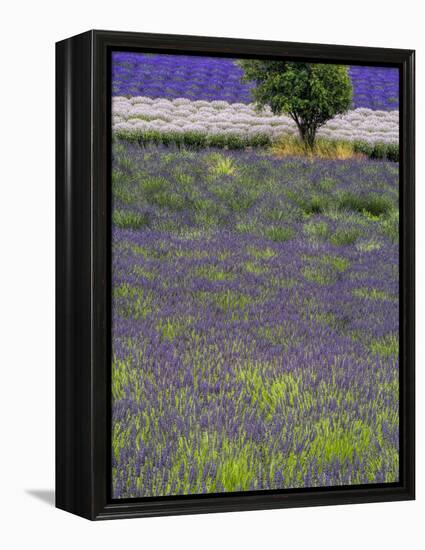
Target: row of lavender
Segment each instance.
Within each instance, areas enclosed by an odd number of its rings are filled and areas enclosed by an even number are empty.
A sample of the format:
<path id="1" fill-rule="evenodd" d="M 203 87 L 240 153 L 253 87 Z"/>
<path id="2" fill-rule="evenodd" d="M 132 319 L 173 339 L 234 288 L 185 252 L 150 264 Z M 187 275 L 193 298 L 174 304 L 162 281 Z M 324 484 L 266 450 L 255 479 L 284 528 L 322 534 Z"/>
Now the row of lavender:
<path id="1" fill-rule="evenodd" d="M 125 52 L 114 52 L 112 68 L 112 94 L 118 96 L 144 96 L 152 98 L 164 98 L 169 99 L 186 98 L 192 101 L 201 100 L 211 101 L 221 100 L 231 103 L 250 103 L 252 99 L 250 90 L 252 85 L 240 82 L 243 72 L 233 59 L 194 56 L 146 54 Z M 364 108 L 387 111 L 399 109 L 399 83 L 398 69 L 360 66 L 350 66 L 349 71 L 353 86 L 353 109 Z"/>
<path id="2" fill-rule="evenodd" d="M 294 122 L 289 116 L 274 116 L 268 107 L 259 112 L 253 104 L 231 103 L 221 100 L 208 101 L 204 100 L 192 101 L 186 98 L 169 99 L 163 98 L 154 99 L 143 96 L 128 98 L 121 96 L 115 96 L 112 102 L 112 121 L 115 132 L 120 136 L 140 134 L 151 131 L 171 134 L 194 133 L 205 135 L 233 135 L 247 137 L 262 136 L 271 140 L 276 140 L 282 137 L 299 135 Z M 333 139 L 351 141 L 361 141 L 369 143 L 398 143 L 399 135 L 399 111 L 375 111 L 364 108 L 359 108 L 342 115 L 336 116 L 318 131 L 318 136 Z"/>
<path id="3" fill-rule="evenodd" d="M 141 147 L 117 140 L 113 153 L 113 359 L 112 382 L 113 404 L 113 497 L 121 498 L 338 485 L 398 481 L 398 165 L 373 161 L 333 161 L 281 159 L 252 151 L 198 151 L 160 147 Z"/>

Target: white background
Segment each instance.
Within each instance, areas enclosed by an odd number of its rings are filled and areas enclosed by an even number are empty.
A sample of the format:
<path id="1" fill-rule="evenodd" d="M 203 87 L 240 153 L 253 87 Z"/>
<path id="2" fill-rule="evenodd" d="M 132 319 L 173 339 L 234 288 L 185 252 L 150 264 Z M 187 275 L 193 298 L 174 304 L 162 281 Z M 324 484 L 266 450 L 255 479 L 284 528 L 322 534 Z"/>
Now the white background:
<path id="1" fill-rule="evenodd" d="M 59 549 L 78 548 L 132 549 L 193 548 L 235 549 L 263 548 L 366 549 L 423 548 L 425 508 L 424 501 L 424 378 L 422 369 L 424 356 L 424 240 L 425 236 L 424 195 L 424 30 L 419 1 L 327 0 L 224 0 L 83 0 L 29 1 L 6 0 L 0 9 L 1 42 L 0 81 L 0 253 L 0 509 L 0 544 L 4 549 L 25 548 Z M 54 42 L 92 28 L 103 29 L 237 37 L 417 49 L 417 238 L 417 323 L 418 469 L 417 502 L 393 503 L 102 522 L 92 523 L 57 510 L 52 506 L 54 477 Z"/>

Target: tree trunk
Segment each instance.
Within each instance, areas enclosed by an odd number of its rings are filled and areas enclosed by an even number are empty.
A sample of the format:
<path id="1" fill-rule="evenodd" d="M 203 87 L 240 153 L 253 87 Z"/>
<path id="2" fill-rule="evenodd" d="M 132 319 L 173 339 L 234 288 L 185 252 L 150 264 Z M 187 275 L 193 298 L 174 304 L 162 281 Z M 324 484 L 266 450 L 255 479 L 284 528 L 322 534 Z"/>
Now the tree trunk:
<path id="1" fill-rule="evenodd" d="M 306 149 L 310 151 L 313 151 L 315 143 L 316 127 L 303 124 L 297 124 L 299 130 L 300 136 L 304 144 Z"/>

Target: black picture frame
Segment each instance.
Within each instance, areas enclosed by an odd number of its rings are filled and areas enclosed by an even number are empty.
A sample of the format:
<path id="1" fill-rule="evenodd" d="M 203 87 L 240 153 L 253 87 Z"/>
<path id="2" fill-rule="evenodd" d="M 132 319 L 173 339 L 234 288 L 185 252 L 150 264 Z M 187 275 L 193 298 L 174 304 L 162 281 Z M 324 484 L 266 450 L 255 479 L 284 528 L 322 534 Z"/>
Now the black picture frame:
<path id="1" fill-rule="evenodd" d="M 414 199 L 415 132 L 414 89 L 414 51 L 409 50 L 294 43 L 238 39 L 101 31 L 93 30 L 56 43 L 56 507 L 92 520 L 178 514 L 204 513 L 403 500 L 415 499 L 415 408 L 414 349 L 415 297 L 414 290 L 415 218 Z M 376 485 L 158 498 L 112 501 L 108 490 L 110 461 L 110 267 L 110 108 L 109 59 L 111 50 L 129 50 L 154 52 L 302 60 L 351 64 L 392 66 L 400 68 L 400 420 L 400 483 Z"/>

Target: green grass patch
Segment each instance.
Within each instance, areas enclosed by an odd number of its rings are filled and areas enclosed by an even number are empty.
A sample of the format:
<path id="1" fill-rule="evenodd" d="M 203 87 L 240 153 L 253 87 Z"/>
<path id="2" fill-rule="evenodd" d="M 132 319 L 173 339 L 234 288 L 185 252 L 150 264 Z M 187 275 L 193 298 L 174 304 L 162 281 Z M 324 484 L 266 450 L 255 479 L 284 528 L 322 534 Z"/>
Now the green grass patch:
<path id="1" fill-rule="evenodd" d="M 374 340 L 372 342 L 370 345 L 371 352 L 379 355 L 386 358 L 391 357 L 398 357 L 399 353 L 399 338 L 397 334 L 391 334 L 382 338 Z"/>
<path id="2" fill-rule="evenodd" d="M 322 214 L 332 207 L 334 201 L 332 197 L 325 195 L 314 195 L 308 198 L 304 198 L 297 195 L 294 196 L 292 195 L 296 203 L 303 211 L 307 216 L 318 214 Z"/>
<path id="3" fill-rule="evenodd" d="M 397 243 L 399 242 L 399 212 L 394 210 L 388 218 L 384 219 L 381 223 L 381 227 L 383 232 L 392 242 Z"/>
<path id="4" fill-rule="evenodd" d="M 139 184 L 139 188 L 142 195 L 149 203 L 155 205 L 173 210 L 180 210 L 184 209 L 185 205 L 184 197 L 173 191 L 165 178 L 157 177 L 150 177 L 152 178 L 143 179 Z"/>
<path id="5" fill-rule="evenodd" d="M 223 156 L 218 153 L 212 153 L 206 157 L 207 162 L 209 166 L 210 172 L 213 176 L 230 176 L 235 174 L 236 168 L 235 162 L 232 158 Z"/>
<path id="6" fill-rule="evenodd" d="M 186 205 L 185 198 L 176 193 L 172 192 L 161 191 L 157 193 L 151 198 L 150 202 L 159 206 L 159 207 L 166 208 L 173 211 L 180 211 L 184 209 Z"/>
<path id="7" fill-rule="evenodd" d="M 327 272 L 319 269 L 315 266 L 309 266 L 304 268 L 302 272 L 305 279 L 310 282 L 316 283 L 321 285 L 325 285 L 332 284 L 335 279 L 332 273 Z"/>
<path id="8" fill-rule="evenodd" d="M 303 227 L 303 231 L 310 237 L 314 239 L 326 239 L 329 234 L 329 228 L 327 223 L 323 221 L 311 221 L 306 223 Z"/>
<path id="9" fill-rule="evenodd" d="M 322 179 L 317 183 L 317 187 L 320 191 L 325 193 L 329 192 L 334 189 L 335 185 L 336 186 L 337 182 L 335 179 L 328 177 Z"/>
<path id="10" fill-rule="evenodd" d="M 353 461 L 354 450 L 360 459 L 363 455 L 367 454 L 370 448 L 372 435 L 372 430 L 367 424 L 360 420 L 354 420 L 349 428 L 331 424 L 330 419 L 326 418 L 317 423 L 315 427 L 316 436 L 312 443 L 308 454 L 315 456 L 326 465 L 332 463 L 336 458 L 343 464 L 346 460 Z"/>
<path id="11" fill-rule="evenodd" d="M 120 228 L 129 229 L 139 229 L 145 227 L 149 224 L 149 215 L 146 213 L 141 213 L 133 211 L 119 210 L 114 210 L 112 216 L 112 220 L 113 224 Z"/>
<path id="12" fill-rule="evenodd" d="M 179 186 L 181 186 L 185 188 L 189 187 L 193 184 L 194 180 L 194 176 L 191 175 L 181 171 L 177 171 L 173 174 L 176 182 Z"/>
<path id="13" fill-rule="evenodd" d="M 151 271 L 148 270 L 142 266 L 138 265 L 135 265 L 132 270 L 132 271 L 135 275 L 143 277 L 149 280 L 151 280 L 155 278 L 155 273 Z"/>
<path id="14" fill-rule="evenodd" d="M 130 189 L 131 184 L 131 180 L 130 176 L 118 169 L 114 169 L 112 172 L 111 177 L 112 192 L 114 199 L 126 204 L 130 204 L 134 199 L 134 194 L 132 189 Z"/>
<path id="15" fill-rule="evenodd" d="M 294 279 L 286 277 L 281 277 L 273 276 L 272 275 L 271 280 L 274 286 L 278 288 L 282 288 L 289 289 L 294 287 L 297 283 L 298 282 Z"/>
<path id="16" fill-rule="evenodd" d="M 353 294 L 357 297 L 366 299 L 375 300 L 393 300 L 394 297 L 387 293 L 378 289 L 374 288 L 359 288 L 354 290 L 353 289 Z"/>
<path id="17" fill-rule="evenodd" d="M 247 250 L 249 254 L 257 259 L 269 260 L 275 256 L 276 256 L 276 252 L 270 248 L 261 249 L 253 247 L 248 247 Z"/>
<path id="18" fill-rule="evenodd" d="M 117 156 L 116 162 L 118 166 L 122 171 L 130 173 L 135 169 L 135 165 L 134 161 L 129 155 L 122 153 Z M 115 158 L 114 161 L 115 163 Z"/>
<path id="19" fill-rule="evenodd" d="M 250 297 L 241 293 L 236 292 L 229 289 L 223 292 L 213 294 L 213 301 L 219 308 L 225 312 L 230 312 L 238 310 L 243 311 L 252 301 Z"/>
<path id="20" fill-rule="evenodd" d="M 356 211 L 360 213 L 364 213 L 377 218 L 387 214 L 394 209 L 393 203 L 387 196 L 376 194 L 376 193 L 364 196 L 346 192 L 346 193 L 341 194 L 338 200 L 338 205 L 339 209 L 346 210 Z"/>
<path id="21" fill-rule="evenodd" d="M 130 247 L 132 252 L 136 255 L 141 256 L 146 259 L 153 257 L 154 257 L 154 252 L 148 248 L 137 245 L 131 245 Z"/>
<path id="22" fill-rule="evenodd" d="M 282 242 L 290 240 L 294 236 L 294 232 L 291 228 L 283 227 L 271 227 L 265 230 L 265 236 L 269 239 L 275 242 Z"/>
<path id="23" fill-rule="evenodd" d="M 130 372 L 131 374 L 130 361 L 128 360 L 120 360 L 114 359 L 112 363 L 112 379 L 111 390 L 114 401 L 116 401 L 125 398 L 125 388 L 129 385 L 130 381 Z"/>
<path id="24" fill-rule="evenodd" d="M 354 244 L 357 240 L 361 234 L 359 230 L 354 228 L 349 229 L 338 229 L 330 236 L 329 240 L 333 245 L 338 246 L 346 246 Z"/>
<path id="25" fill-rule="evenodd" d="M 170 467 L 169 478 L 170 485 L 174 481 L 178 490 L 185 494 L 190 494 L 193 490 L 201 485 L 203 479 L 208 492 L 214 493 L 219 490 L 228 492 L 237 491 L 245 491 L 249 489 L 256 473 L 251 466 L 254 460 L 254 451 L 253 446 L 239 438 L 235 440 L 222 436 L 219 443 L 218 434 L 204 431 L 196 439 L 192 434 L 188 437 L 181 435 L 178 442 L 176 457 Z M 188 457 L 190 457 L 197 473 L 196 477 L 193 481 L 194 487 L 190 485 L 188 474 L 190 470 Z M 213 475 L 209 467 L 214 462 L 218 467 Z M 185 472 L 182 479 L 181 471 Z M 220 487 L 216 484 L 220 481 Z"/>
<path id="26" fill-rule="evenodd" d="M 267 268 L 264 267 L 255 262 L 249 261 L 245 263 L 245 270 L 249 273 L 259 275 L 264 273 L 267 272 Z"/>
<path id="27" fill-rule="evenodd" d="M 303 259 L 310 264 L 303 269 L 303 276 L 308 281 L 323 285 L 326 285 L 335 282 L 337 274 L 346 271 L 350 264 L 348 260 L 342 257 L 330 255 L 325 255 L 321 256 L 307 256 Z"/>
<path id="28" fill-rule="evenodd" d="M 235 226 L 235 230 L 239 233 L 248 234 L 258 234 L 259 232 L 258 228 L 255 222 L 256 221 L 240 221 L 242 222 L 238 222 Z"/>
<path id="29" fill-rule="evenodd" d="M 364 252 L 370 252 L 381 249 L 381 244 L 378 242 L 374 240 L 370 240 L 368 241 L 363 241 L 356 244 L 356 247 L 359 251 Z"/>
<path id="30" fill-rule="evenodd" d="M 191 318 L 183 319 L 178 319 L 169 318 L 160 321 L 156 326 L 156 329 L 160 335 L 163 340 L 172 341 L 186 332 L 191 321 Z"/>
<path id="31" fill-rule="evenodd" d="M 320 262 L 333 268 L 337 271 L 340 272 L 344 272 L 348 268 L 350 264 L 349 260 L 346 259 L 338 256 L 325 255 L 321 257 L 319 257 L 319 262 Z"/>
<path id="32" fill-rule="evenodd" d="M 133 286 L 125 283 L 113 289 L 114 298 L 116 301 L 117 306 L 121 315 L 128 318 L 130 317 L 135 319 L 146 318 L 152 311 L 152 305 L 153 297 L 151 291 L 146 291 L 143 287 Z"/>
<path id="33" fill-rule="evenodd" d="M 143 179 L 139 182 L 139 187 L 141 191 L 148 199 L 158 193 L 166 191 L 169 189 L 169 185 L 168 181 L 164 178 L 160 177 L 151 177 Z"/>
<path id="34" fill-rule="evenodd" d="M 308 407 L 309 400 L 313 397 L 310 392 L 306 392 L 302 393 L 300 376 L 290 373 L 283 373 L 270 379 L 270 370 L 273 370 L 273 365 L 262 362 L 255 362 L 244 364 L 237 373 L 237 379 L 244 384 L 245 390 L 260 413 L 264 415 L 266 420 L 271 420 L 275 413 L 278 406 L 280 405 L 292 407 L 298 399 L 302 396 L 302 402 L 298 405 Z M 268 332 L 265 327 L 263 336 L 272 341 L 284 342 L 285 335 L 289 334 L 287 328 L 282 327 L 282 333 L 276 332 Z"/>

